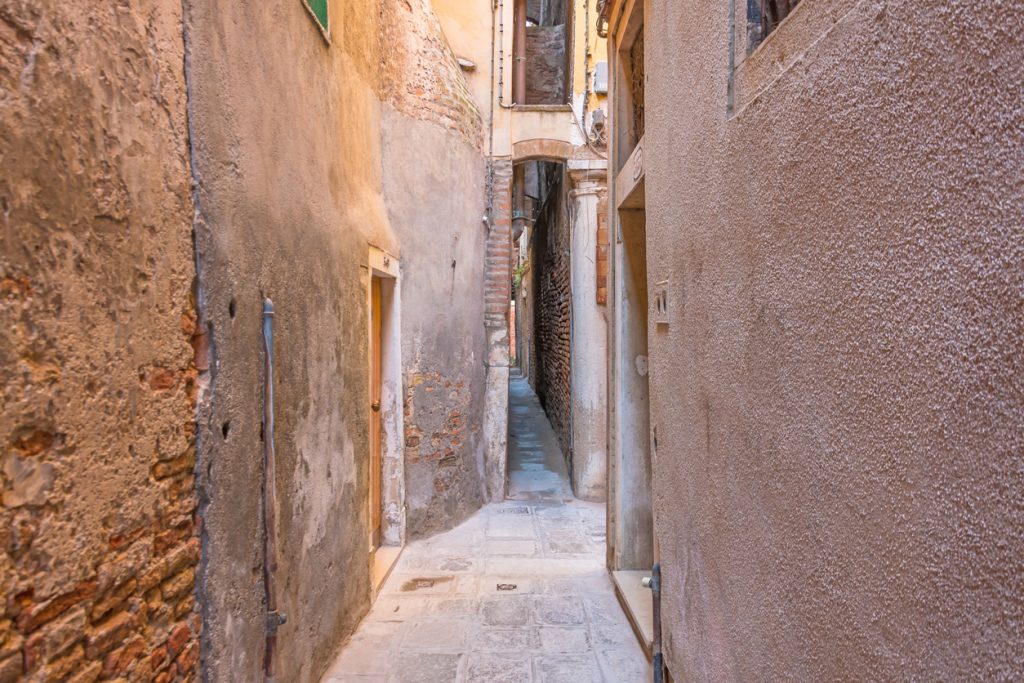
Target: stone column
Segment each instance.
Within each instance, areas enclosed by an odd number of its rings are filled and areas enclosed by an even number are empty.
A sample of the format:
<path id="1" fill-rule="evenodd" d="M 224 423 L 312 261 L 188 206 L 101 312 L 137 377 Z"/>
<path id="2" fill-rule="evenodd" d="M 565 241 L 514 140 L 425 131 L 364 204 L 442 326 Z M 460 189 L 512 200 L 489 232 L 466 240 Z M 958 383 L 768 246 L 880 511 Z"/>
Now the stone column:
<path id="1" fill-rule="evenodd" d="M 607 449 L 608 353 L 606 307 L 607 243 L 607 163 L 603 160 L 570 160 L 568 166 L 572 187 L 569 194 L 572 205 L 570 230 L 571 235 L 572 323 L 571 348 L 572 466 L 573 489 L 577 497 L 589 500 L 606 500 Z"/>
<path id="2" fill-rule="evenodd" d="M 509 351 L 508 314 L 511 294 L 512 258 L 511 226 L 512 216 L 511 186 L 513 166 L 510 158 L 494 159 L 493 205 L 486 245 L 485 278 L 485 308 L 484 319 L 487 349 L 485 403 L 483 423 L 485 484 L 487 501 L 494 502 L 503 500 L 506 494 L 508 413 Z"/>

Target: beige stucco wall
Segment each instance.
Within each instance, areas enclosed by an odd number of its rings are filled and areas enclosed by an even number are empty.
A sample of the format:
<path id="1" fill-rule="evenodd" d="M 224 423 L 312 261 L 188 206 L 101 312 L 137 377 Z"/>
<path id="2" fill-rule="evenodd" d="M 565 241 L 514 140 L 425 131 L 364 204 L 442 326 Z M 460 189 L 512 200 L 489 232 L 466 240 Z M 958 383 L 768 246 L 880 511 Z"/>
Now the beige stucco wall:
<path id="1" fill-rule="evenodd" d="M 114 5 L 81 1 L 32 3 L 0 1 L 0 388 L 0 530 L 4 539 L 0 559 L 0 680 L 94 680 L 106 664 L 112 677 L 128 671 L 139 677 L 191 669 L 198 655 L 191 595 L 198 546 L 193 538 L 192 429 L 194 382 L 192 339 L 194 319 L 190 184 L 180 3 L 172 0 Z"/>
<path id="2" fill-rule="evenodd" d="M 1021 14 L 1011 3 L 804 0 L 791 19 L 814 13 L 832 17 L 808 37 L 784 24 L 771 39 L 790 68 L 766 70 L 761 93 L 733 115 L 727 110 L 729 5 L 649 0 L 646 21 L 647 103 L 646 173 L 649 285 L 669 278 L 670 326 L 650 329 L 655 511 L 664 577 L 663 611 L 668 662 L 675 680 L 1010 680 L 1024 671 L 1024 519 L 1020 505 L 1024 456 L 1024 269 L 1022 150 L 1024 67 Z"/>

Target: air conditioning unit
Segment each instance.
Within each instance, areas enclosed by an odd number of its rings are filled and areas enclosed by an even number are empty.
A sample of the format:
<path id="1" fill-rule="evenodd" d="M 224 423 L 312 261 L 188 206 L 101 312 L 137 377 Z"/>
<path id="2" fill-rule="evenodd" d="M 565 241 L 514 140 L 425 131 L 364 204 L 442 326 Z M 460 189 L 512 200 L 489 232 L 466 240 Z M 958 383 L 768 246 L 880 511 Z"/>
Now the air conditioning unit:
<path id="1" fill-rule="evenodd" d="M 596 63 L 593 75 L 593 91 L 597 94 L 608 94 L 608 61 L 601 61 Z"/>

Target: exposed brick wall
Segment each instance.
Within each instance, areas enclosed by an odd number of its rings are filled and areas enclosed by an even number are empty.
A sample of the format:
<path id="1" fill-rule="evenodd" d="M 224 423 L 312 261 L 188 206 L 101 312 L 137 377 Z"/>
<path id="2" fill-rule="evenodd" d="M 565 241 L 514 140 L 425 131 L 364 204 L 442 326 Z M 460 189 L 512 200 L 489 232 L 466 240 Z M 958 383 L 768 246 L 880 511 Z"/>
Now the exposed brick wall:
<path id="1" fill-rule="evenodd" d="M 511 192 L 512 164 L 509 159 L 496 159 L 494 163 L 493 206 L 491 213 L 491 223 L 487 239 L 485 267 L 485 325 L 500 328 L 507 325 L 508 313 L 511 294 L 512 258 L 511 225 Z"/>
<path id="2" fill-rule="evenodd" d="M 565 181 L 560 167 L 535 225 L 533 259 L 534 290 L 537 299 L 534 303 L 534 362 L 531 367 L 532 383 L 558 437 L 564 453 L 568 459 L 571 445 L 570 380 L 571 287 L 569 226 L 566 211 Z"/>
<path id="3" fill-rule="evenodd" d="M 413 118 L 436 122 L 472 141 L 477 148 L 481 147 L 483 139 L 483 121 L 465 78 L 428 0 L 400 0 L 381 4 L 381 53 L 387 57 L 381 62 L 383 98 L 402 113 Z"/>
<path id="4" fill-rule="evenodd" d="M 43 4 L 11 0 L 0 5 L 0 199 L 4 225 L 0 241 L 0 384 L 4 389 L 0 419 L 0 528 L 5 532 L 0 557 L 0 681 L 192 681 L 198 654 L 199 617 L 194 611 L 195 566 L 199 550 L 194 528 L 194 412 L 196 377 L 191 346 L 197 326 L 190 291 L 193 278 L 191 178 L 188 159 L 180 1 L 123 4 L 75 0 Z"/>
<path id="5" fill-rule="evenodd" d="M 474 399 L 470 381 L 449 379 L 438 372 L 411 372 L 406 375 L 404 396 L 406 479 L 411 482 L 410 493 L 412 498 L 417 499 L 416 491 L 429 487 L 431 495 L 426 501 L 414 500 L 408 511 L 408 533 L 411 538 L 421 537 L 450 527 L 454 520 L 460 520 L 479 507 L 479 481 L 475 457 L 467 457 L 466 450 L 479 441 L 480 427 L 478 413 L 470 402 Z"/>
<path id="6" fill-rule="evenodd" d="M 553 26 L 534 26 L 526 28 L 526 104 L 563 104 L 566 100 L 566 57 L 565 53 L 566 41 L 565 24 Z"/>
<path id="7" fill-rule="evenodd" d="M 608 226 L 608 191 L 603 190 L 598 201 L 597 212 L 597 243 L 595 248 L 596 252 L 596 303 L 600 305 L 607 305 L 608 267 L 609 237 Z"/>

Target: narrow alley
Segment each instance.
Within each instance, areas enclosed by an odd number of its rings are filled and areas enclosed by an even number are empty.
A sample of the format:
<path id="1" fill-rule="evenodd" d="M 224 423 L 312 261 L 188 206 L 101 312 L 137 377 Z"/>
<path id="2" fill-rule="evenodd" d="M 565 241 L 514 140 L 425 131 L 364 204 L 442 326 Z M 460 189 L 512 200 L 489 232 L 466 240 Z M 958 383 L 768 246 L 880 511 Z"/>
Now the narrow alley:
<path id="1" fill-rule="evenodd" d="M 507 501 L 488 505 L 453 530 L 407 545 L 369 613 L 323 679 L 323 683 L 635 683 L 651 680 L 650 666 L 616 598 L 605 567 L 605 505 L 574 499 L 556 437 L 525 378 L 514 374 L 510 382 L 509 489 Z"/>
<path id="2" fill-rule="evenodd" d="M 769 681 L 1024 681 L 1024 0 L 272 0 L 0 0 L 0 613 L 0 683 L 732 683 Z"/>

